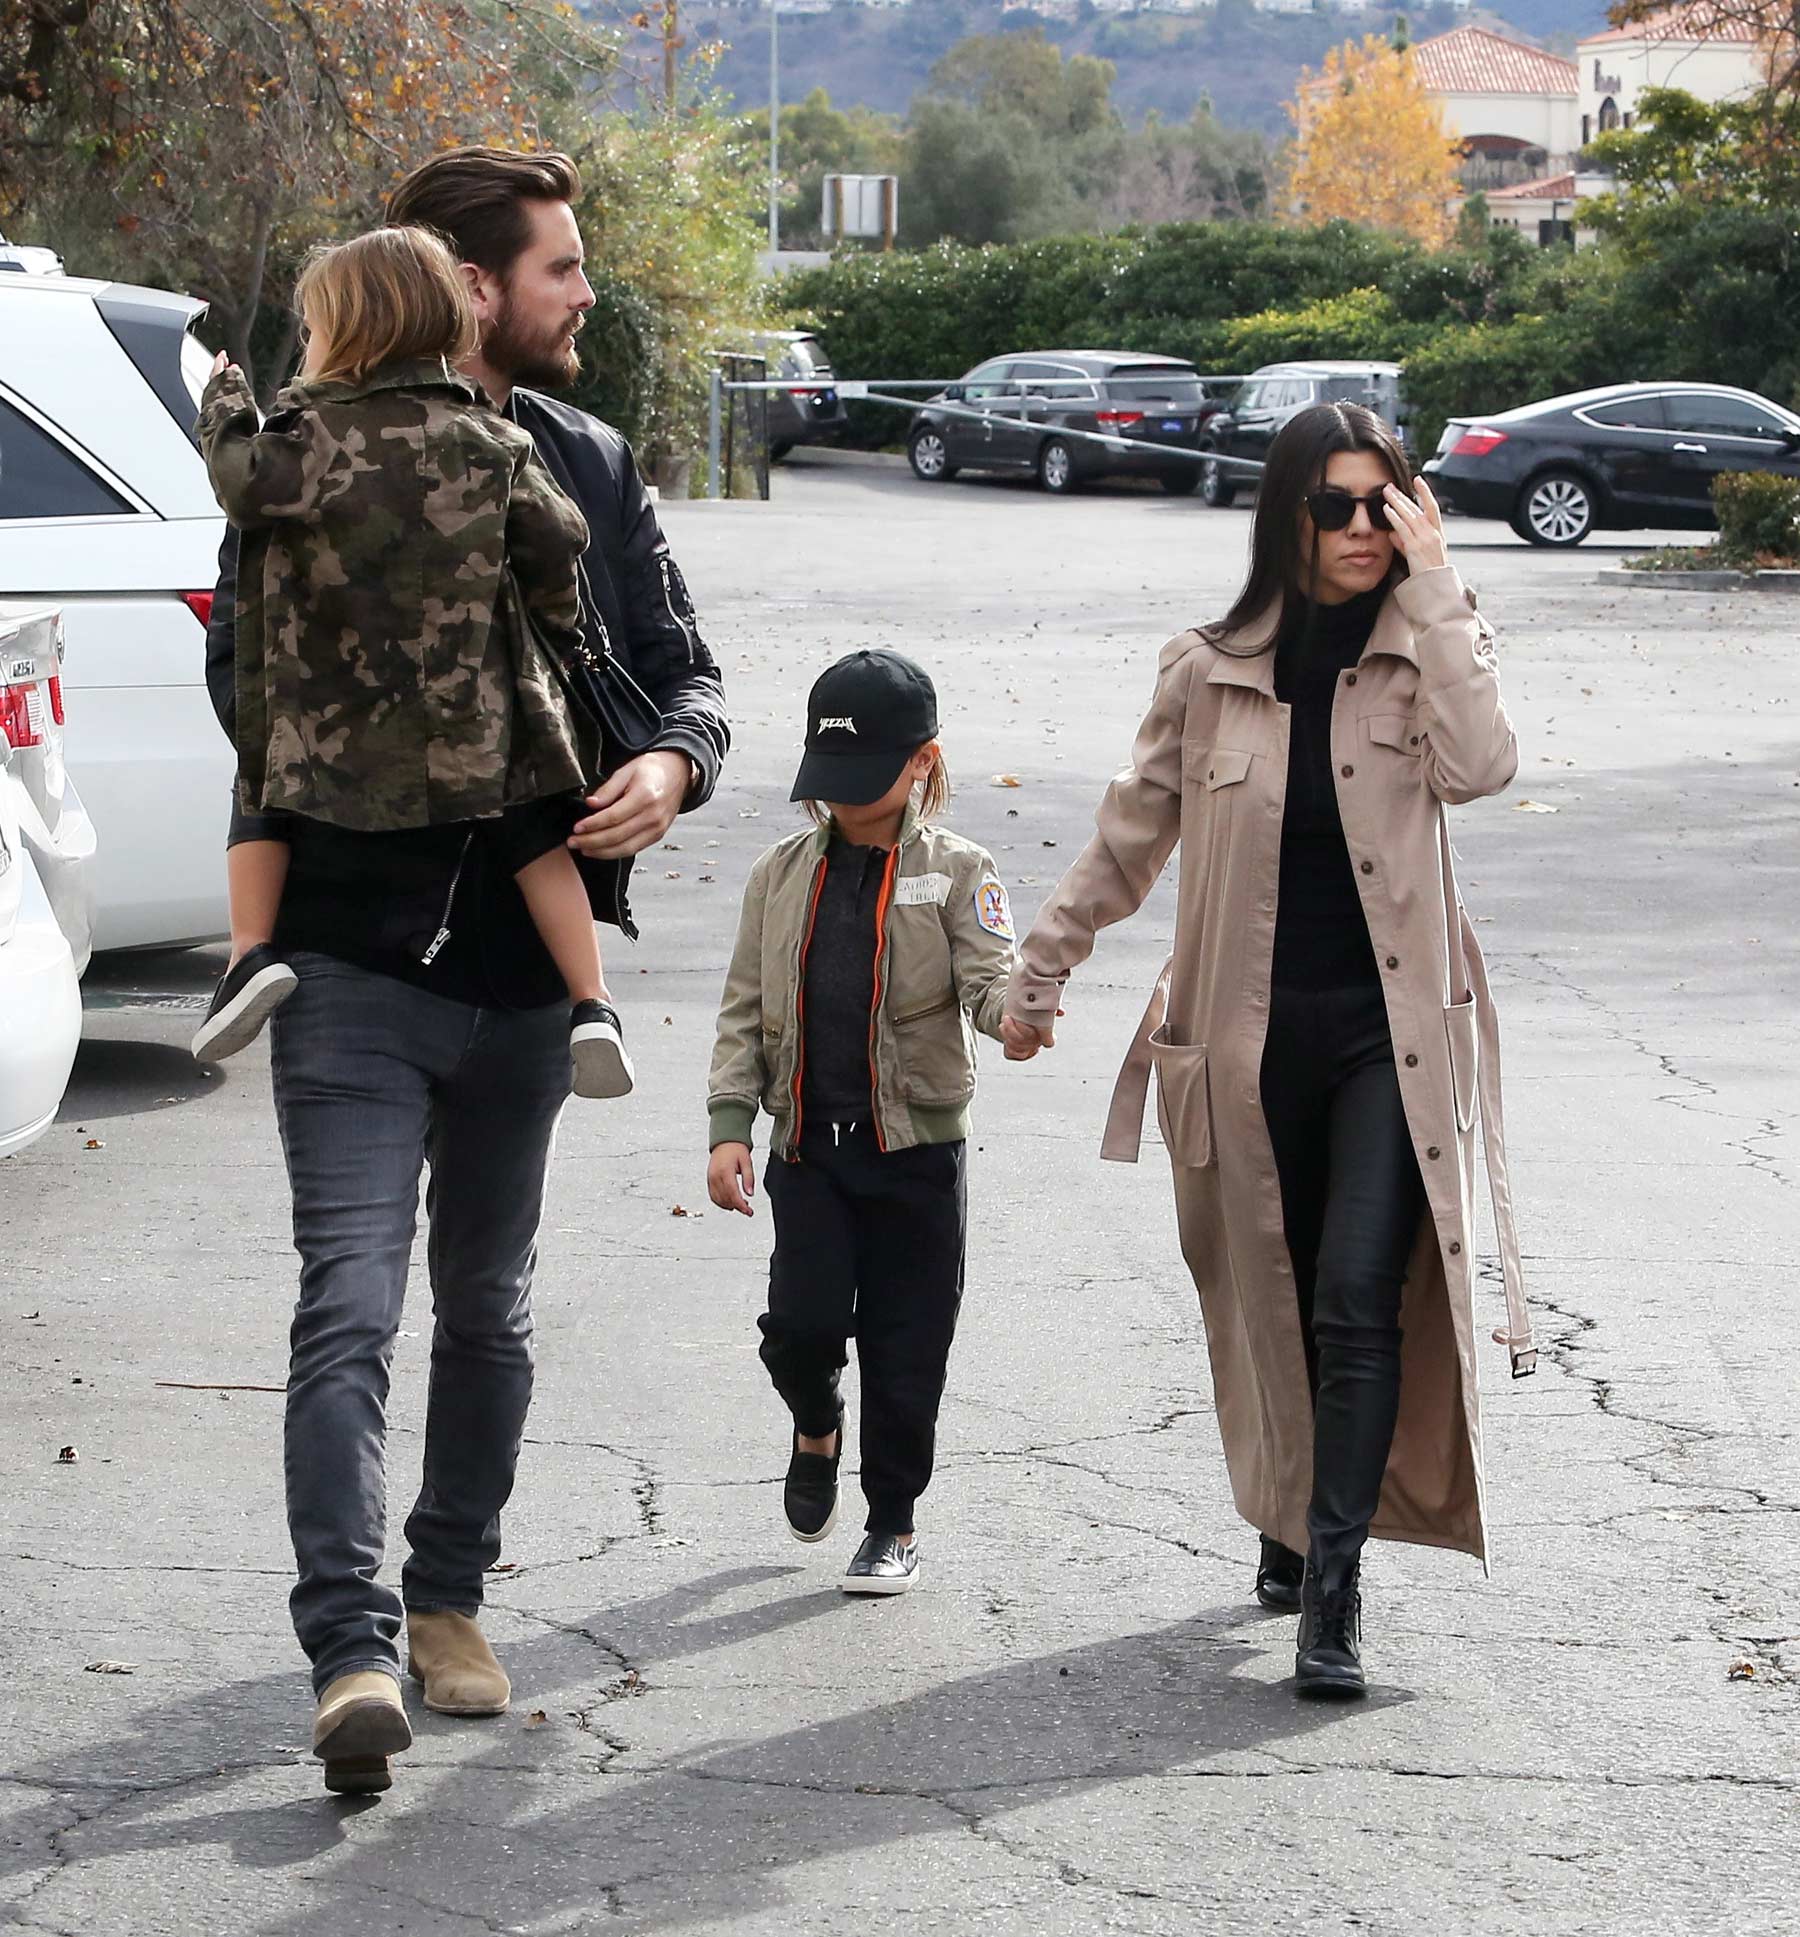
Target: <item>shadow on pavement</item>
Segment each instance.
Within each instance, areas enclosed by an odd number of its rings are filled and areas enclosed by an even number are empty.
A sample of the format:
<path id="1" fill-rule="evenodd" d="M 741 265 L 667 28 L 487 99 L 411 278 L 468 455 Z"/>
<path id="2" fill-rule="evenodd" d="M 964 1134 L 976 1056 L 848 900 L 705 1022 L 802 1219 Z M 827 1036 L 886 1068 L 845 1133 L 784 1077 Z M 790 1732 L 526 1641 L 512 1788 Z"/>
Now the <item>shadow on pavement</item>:
<path id="1" fill-rule="evenodd" d="M 226 1080 L 220 1068 L 196 1064 L 186 1045 L 89 1036 L 83 1039 L 58 1120 L 80 1124 L 139 1115 L 191 1102 L 216 1090 Z"/>
<path id="2" fill-rule="evenodd" d="M 1286 1620 L 1245 1639 L 1246 1606 L 1215 1607 L 1170 1625 L 988 1668 L 917 1693 L 771 1734 L 757 1733 L 768 1710 L 817 1700 L 801 1685 L 784 1703 L 778 1682 L 753 1692 L 759 1708 L 741 1724 L 733 1688 L 658 1690 L 659 1665 L 812 1620 L 812 1651 L 831 1647 L 822 1618 L 905 1621 L 904 1604 L 863 1606 L 817 1591 L 694 1622 L 685 1618 L 725 1591 L 793 1570 L 737 1569 L 593 1617 L 591 1623 L 505 1648 L 516 1690 L 550 1710 L 558 1725 L 525 1734 L 517 1717 L 492 1726 L 482 1762 L 429 1766 L 430 1751 L 453 1734 L 466 1745 L 477 1727 L 422 1717 L 417 1753 L 397 1766 L 407 1803 L 353 1830 L 349 1806 L 324 1798 L 309 1760 L 305 1798 L 206 1813 L 151 1786 L 192 1783 L 194 1771 L 270 1768 L 269 1744 L 292 1737 L 303 1720 L 299 1676 L 264 1677 L 145 1712 L 134 1736 L 26 1767 L 22 1779 L 67 1788 L 139 1783 L 144 1791 L 56 1839 L 66 1862 L 222 1846 L 239 1870 L 294 1869 L 306 1902 L 258 1928 L 288 1936 L 361 1927 L 376 1899 L 512 1929 L 582 1929 L 591 1914 L 615 1929 L 666 1930 L 803 1903 L 805 1884 L 783 1874 L 814 1861 L 872 1853 L 915 1836 L 964 1831 L 1018 1853 L 1028 1831 L 1005 1820 L 1136 1778 L 1194 1771 L 1346 1725 L 1354 1711 L 1298 1704 L 1288 1687 L 1244 1671 L 1293 1645 Z M 723 1738 L 660 1763 L 632 1745 L 633 1719 L 651 1711 L 589 1692 L 615 1678 L 616 1657 L 597 1662 L 594 1641 L 644 1629 L 642 1695 L 709 1702 Z M 67 1804 L 53 1798 L 6 1825 L 13 1871 L 35 1866 L 24 1842 L 47 1833 Z M 1389 1688 L 1364 1708 L 1412 1699 Z M 571 1768 L 571 1744 L 594 1755 Z M 561 1719 L 575 1705 L 578 1732 Z"/>

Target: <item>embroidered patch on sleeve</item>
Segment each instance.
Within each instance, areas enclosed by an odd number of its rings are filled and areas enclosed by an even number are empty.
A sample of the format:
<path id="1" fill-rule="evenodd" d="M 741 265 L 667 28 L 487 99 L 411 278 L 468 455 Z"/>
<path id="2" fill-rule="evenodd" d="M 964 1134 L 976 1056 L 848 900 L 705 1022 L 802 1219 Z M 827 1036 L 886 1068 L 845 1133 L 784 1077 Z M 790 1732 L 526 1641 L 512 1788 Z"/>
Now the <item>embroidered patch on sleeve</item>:
<path id="1" fill-rule="evenodd" d="M 947 903 L 952 885 L 951 877 L 939 872 L 909 877 L 902 876 L 895 883 L 894 901 L 896 906 L 942 906 Z"/>
<path id="2" fill-rule="evenodd" d="M 1014 929 L 1006 890 L 996 876 L 989 874 L 983 877 L 976 890 L 975 901 L 979 924 L 984 930 L 1009 941 L 1015 939 Z"/>

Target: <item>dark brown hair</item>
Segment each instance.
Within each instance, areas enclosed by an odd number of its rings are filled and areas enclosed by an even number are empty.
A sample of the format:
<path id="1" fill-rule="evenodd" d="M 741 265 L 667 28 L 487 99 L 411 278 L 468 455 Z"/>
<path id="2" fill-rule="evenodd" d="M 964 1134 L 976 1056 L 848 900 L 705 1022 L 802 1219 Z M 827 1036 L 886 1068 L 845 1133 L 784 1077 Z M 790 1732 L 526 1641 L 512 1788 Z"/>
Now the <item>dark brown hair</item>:
<path id="1" fill-rule="evenodd" d="M 575 202 L 582 191 L 576 163 L 566 154 L 554 151 L 527 153 L 483 146 L 469 146 L 440 153 L 413 170 L 391 193 L 386 211 L 389 224 L 425 226 L 445 236 L 459 257 L 505 280 L 532 237 L 528 202 Z"/>
<path id="2" fill-rule="evenodd" d="M 933 821 L 946 811 L 952 796 L 952 788 L 947 766 L 940 747 L 935 756 L 932 767 L 917 789 L 917 808 L 920 821 Z M 831 820 L 822 803 L 807 799 L 802 804 L 804 810 L 816 825 L 823 827 Z"/>
<path id="3" fill-rule="evenodd" d="M 1245 584 L 1225 619 L 1207 634 L 1218 648 L 1229 651 L 1225 641 L 1273 604 L 1285 607 L 1296 597 L 1310 597 L 1316 589 L 1318 562 L 1317 532 L 1309 555 L 1302 550 L 1302 515 L 1307 494 L 1323 486 L 1330 457 L 1340 452 L 1371 452 L 1381 457 L 1401 490 L 1413 493 L 1414 472 L 1394 430 L 1367 407 L 1347 403 L 1320 403 L 1298 412 L 1273 439 L 1260 479 L 1251 537 L 1251 561 Z M 1404 574 L 1404 561 L 1396 551 L 1393 577 Z"/>
<path id="4" fill-rule="evenodd" d="M 318 350 L 312 380 L 359 382 L 373 370 L 392 363 L 442 359 L 453 364 L 470 354 L 480 338 L 469 290 L 444 240 L 420 227 L 383 227 L 345 242 L 315 249 L 298 279 L 296 298 Z"/>

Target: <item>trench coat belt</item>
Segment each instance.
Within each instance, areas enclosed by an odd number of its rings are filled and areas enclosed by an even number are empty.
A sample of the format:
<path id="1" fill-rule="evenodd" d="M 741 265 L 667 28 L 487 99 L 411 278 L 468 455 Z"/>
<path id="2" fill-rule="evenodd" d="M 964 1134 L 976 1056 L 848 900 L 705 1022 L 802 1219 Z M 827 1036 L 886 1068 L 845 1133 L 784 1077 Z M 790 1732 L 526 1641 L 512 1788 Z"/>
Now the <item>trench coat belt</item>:
<path id="1" fill-rule="evenodd" d="M 1457 909 L 1469 989 L 1475 1000 L 1479 1049 L 1478 1098 L 1487 1171 L 1502 1265 L 1508 1325 L 1492 1334 L 1495 1342 L 1508 1346 L 1514 1379 L 1533 1374 L 1537 1361 L 1506 1164 L 1501 1094 L 1498 1020 L 1481 952 L 1464 913 Z M 1103 1161 L 1137 1162 L 1153 1064 L 1152 1037 L 1165 1020 L 1173 962 L 1172 955 L 1159 975 L 1114 1086 L 1101 1148 Z"/>

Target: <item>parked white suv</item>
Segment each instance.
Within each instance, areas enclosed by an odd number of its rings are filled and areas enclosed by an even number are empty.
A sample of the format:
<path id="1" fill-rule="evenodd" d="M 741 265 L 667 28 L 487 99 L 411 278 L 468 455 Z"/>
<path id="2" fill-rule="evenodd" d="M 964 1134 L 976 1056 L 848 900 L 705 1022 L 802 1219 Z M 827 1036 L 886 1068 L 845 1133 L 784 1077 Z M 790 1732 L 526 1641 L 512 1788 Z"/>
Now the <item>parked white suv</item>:
<path id="1" fill-rule="evenodd" d="M 210 359 L 187 331 L 204 306 L 187 297 L 120 284 L 14 270 L 0 275 L 0 596 L 62 607 L 69 641 L 68 752 L 97 832 L 95 948 L 178 945 L 225 932 L 223 845 L 234 759 L 208 704 L 204 683 L 204 635 L 224 526 L 191 432 Z"/>
<path id="2" fill-rule="evenodd" d="M 57 1113 L 79 1044 L 83 1022 L 78 982 L 89 955 L 94 832 L 63 764 L 63 627 L 55 608 L 0 605 L 0 1157 L 9 1156 L 42 1134 Z"/>

